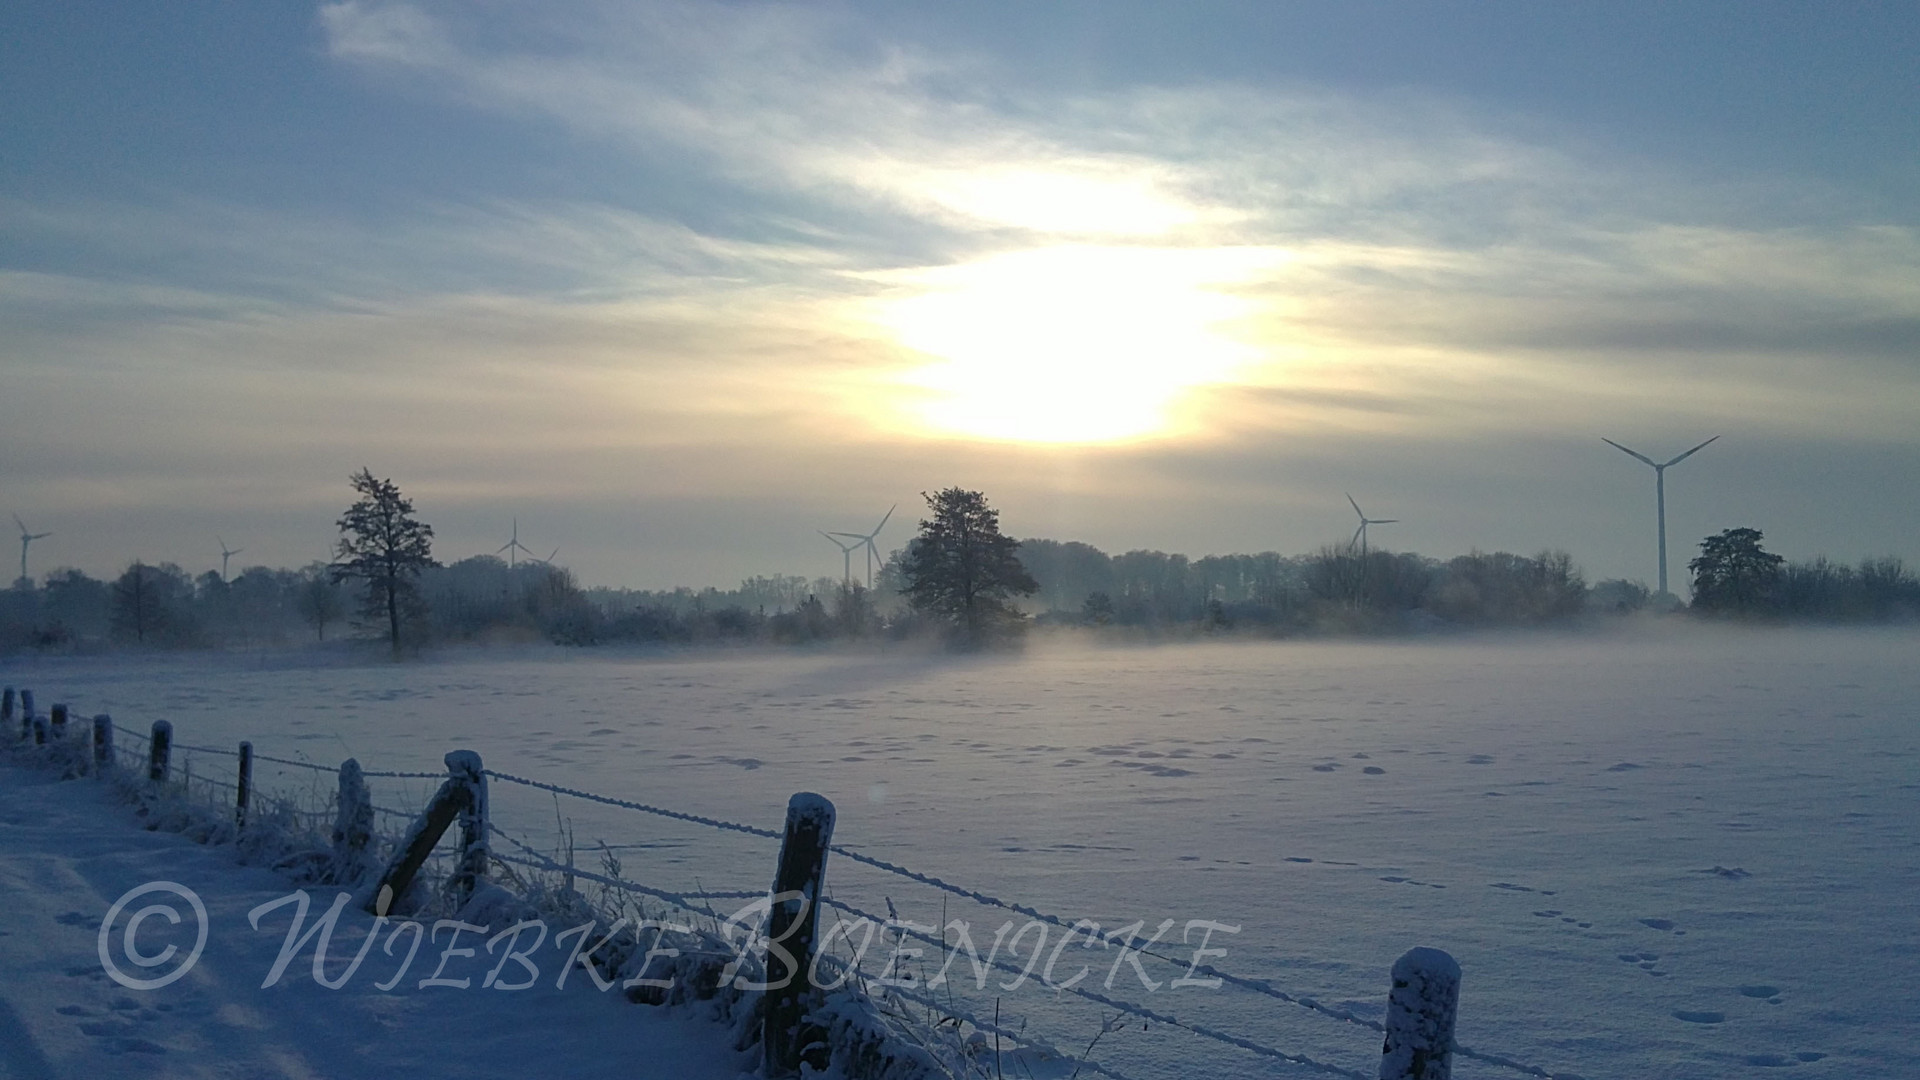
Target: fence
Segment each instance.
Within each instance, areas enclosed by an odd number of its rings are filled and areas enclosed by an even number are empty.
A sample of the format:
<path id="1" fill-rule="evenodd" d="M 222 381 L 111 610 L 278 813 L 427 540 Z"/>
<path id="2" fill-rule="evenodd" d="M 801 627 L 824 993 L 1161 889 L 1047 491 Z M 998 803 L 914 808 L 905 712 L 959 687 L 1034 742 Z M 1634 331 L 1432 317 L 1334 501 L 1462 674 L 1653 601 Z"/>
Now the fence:
<path id="1" fill-rule="evenodd" d="M 577 880 L 713 918 L 715 900 L 766 901 L 765 926 L 753 935 L 764 954 L 764 993 L 756 1007 L 765 1076 L 794 1076 L 803 1063 L 825 1069 L 828 1057 L 861 1042 L 872 1059 L 873 1030 L 823 1015 L 817 976 L 822 968 L 839 973 L 835 985 L 865 984 L 858 953 L 852 963 L 828 953 L 818 928 L 821 908 L 856 919 L 847 939 L 865 923 L 945 951 L 951 943 L 899 919 L 891 911 L 884 917 L 831 897 L 823 886 L 829 854 L 978 905 L 1008 911 L 1065 932 L 1099 934 L 1098 924 L 1006 900 L 834 843 L 835 808 L 822 796 L 802 792 L 790 799 L 784 829 L 775 830 L 593 793 L 486 768 L 476 752 L 456 749 L 445 756 L 446 772 L 365 771 L 351 758 L 335 768 L 256 753 L 249 741 L 232 750 L 176 743 L 170 722 L 157 719 L 146 736 L 118 726 L 105 713 L 91 718 L 90 751 L 78 756 L 94 774 L 144 769 L 146 785 L 174 787 L 192 798 L 196 781 L 206 791 L 204 801 L 231 800 L 233 828 L 244 835 L 258 810 L 253 774 L 256 761 L 335 776 L 328 862 L 333 881 L 368 883 L 362 906 L 382 916 L 416 896 L 421 869 L 456 823 L 460 833 L 444 883 L 455 904 L 471 902 L 496 866 L 563 876 L 569 890 Z M 676 891 L 589 870 L 556 860 L 494 825 L 489 812 L 490 781 L 726 832 L 781 842 L 770 890 Z M 1374 1020 L 1253 978 L 1167 955 L 1148 946 L 1133 949 L 1229 987 L 1364 1031 L 1382 1040 L 1379 1080 L 1448 1080 L 1455 1058 L 1547 1080 L 1557 1075 L 1543 1068 L 1462 1045 L 1453 1036 L 1461 969 L 1443 951 L 1415 947 L 1393 965 L 1384 1019 Z M 1069 982 L 1049 988 L 1116 1012 L 1279 1063 L 1352 1080 L 1374 1080 L 1373 1075 Z M 0 691 L 0 732 L 16 730 L 16 743 L 42 755 L 75 750 L 66 704 L 54 704 L 46 717 L 36 715 L 32 691 L 19 691 L 19 728 L 14 729 L 15 690 Z M 1053 1049 L 1030 1034 L 990 1019 L 897 983 L 880 995 L 935 1011 L 958 1032 L 962 1024 L 1018 1047 Z M 441 781 L 419 812 L 376 806 L 368 794 L 368 779 Z M 232 757 L 236 762 L 230 785 L 172 767 L 176 752 Z M 384 861 L 375 850 L 375 815 L 408 822 Z M 1075 1070 L 1129 1080 L 1115 1068 L 1082 1056 Z M 983 963 L 996 970 L 1024 978 L 1032 972 L 1000 959 L 995 951 Z M 121 739 L 143 744 L 144 754 L 126 748 Z M 504 840 L 512 852 L 494 851 L 493 839 Z M 317 823 L 326 812 L 305 815 Z"/>

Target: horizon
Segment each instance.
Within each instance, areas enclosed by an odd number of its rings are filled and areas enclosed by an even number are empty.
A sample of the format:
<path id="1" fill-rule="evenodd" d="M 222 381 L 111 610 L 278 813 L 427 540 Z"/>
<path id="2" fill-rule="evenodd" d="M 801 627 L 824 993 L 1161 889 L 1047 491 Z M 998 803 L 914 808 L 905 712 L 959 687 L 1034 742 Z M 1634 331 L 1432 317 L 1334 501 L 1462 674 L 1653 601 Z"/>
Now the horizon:
<path id="1" fill-rule="evenodd" d="M 1309 553 L 1352 533 L 1348 493 L 1375 519 L 1374 546 L 1429 554 L 1564 549 L 1591 579 L 1655 580 L 1652 477 L 1603 438 L 1662 461 L 1719 435 L 1667 477 L 1668 557 L 1678 593 L 1700 538 L 1744 525 L 1789 559 L 1919 558 L 1920 358 L 1920 11 L 1732 3 L 1568 11 L 1520 5 L 1047 5 L 567 3 L 522 11 L 448 3 L 276 3 L 214 13 L 32 2 L 15 7 L 1 45 L 0 256 L 1 514 L 32 529 L 31 578 L 68 566 L 107 578 L 135 559 L 217 570 L 221 539 L 251 565 L 298 567 L 330 556 L 350 472 L 366 464 L 412 498 L 444 563 L 496 550 L 510 535 L 607 588 L 722 587 L 758 574 L 838 575 L 842 557 L 817 532 L 866 532 L 898 503 L 879 547 L 902 547 L 921 515 L 916 493 L 954 485 L 985 492 L 1009 535 L 1186 554 Z"/>

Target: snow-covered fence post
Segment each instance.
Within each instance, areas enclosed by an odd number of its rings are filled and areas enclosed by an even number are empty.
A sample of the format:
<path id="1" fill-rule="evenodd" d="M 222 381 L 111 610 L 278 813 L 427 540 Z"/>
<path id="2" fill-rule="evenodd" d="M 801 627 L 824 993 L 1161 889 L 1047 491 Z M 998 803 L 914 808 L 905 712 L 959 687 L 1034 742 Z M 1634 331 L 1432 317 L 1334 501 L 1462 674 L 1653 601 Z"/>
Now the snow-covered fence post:
<path id="1" fill-rule="evenodd" d="M 449 775 L 422 814 L 411 826 L 366 904 L 366 911 L 376 915 L 387 915 L 394 904 L 406 895 L 416 875 L 438 841 L 457 816 L 463 816 L 463 827 L 475 816 L 474 805 L 479 802 L 477 814 L 480 827 L 474 830 L 480 839 L 480 858 L 485 858 L 485 836 L 484 777 L 478 755 L 468 751 L 453 751 L 446 756 Z M 465 870 L 473 848 L 463 847 L 461 869 Z M 484 874 L 484 861 L 479 870 Z"/>
<path id="2" fill-rule="evenodd" d="M 11 723 L 15 709 L 16 692 L 14 687 L 6 686 L 0 693 L 0 728 Z"/>
<path id="3" fill-rule="evenodd" d="M 449 885 L 457 903 L 464 905 L 480 882 L 486 877 L 490 855 L 487 787 L 481 757 L 473 751 L 458 750 L 447 753 L 445 761 L 452 778 L 462 783 L 470 792 L 459 813 L 461 853 Z"/>
<path id="4" fill-rule="evenodd" d="M 69 716 L 68 706 L 63 703 L 55 703 L 50 710 L 50 737 L 57 742 L 63 741 L 66 736 L 66 727 Z"/>
<path id="5" fill-rule="evenodd" d="M 153 723 L 150 735 L 149 780 L 155 782 L 166 782 L 169 774 L 172 729 L 170 722 L 165 720 L 157 720 Z"/>
<path id="6" fill-rule="evenodd" d="M 343 883 L 354 883 L 367 873 L 368 848 L 373 832 L 373 811 L 362 771 L 356 759 L 347 759 L 339 769 L 339 791 L 337 816 L 331 838 L 333 848 L 334 880 Z"/>
<path id="7" fill-rule="evenodd" d="M 765 1075 L 772 1078 L 797 1075 L 803 1060 L 822 1071 L 828 1063 L 817 1049 L 825 1033 L 804 1023 L 810 988 L 807 984 L 817 938 L 818 905 L 835 819 L 834 804 L 820 795 L 802 792 L 790 797 L 769 916 L 765 1007 L 763 1037 Z"/>
<path id="8" fill-rule="evenodd" d="M 21 689 L 20 694 L 22 727 L 20 737 L 25 738 L 31 735 L 33 718 L 35 713 L 34 695 L 30 689 Z"/>
<path id="9" fill-rule="evenodd" d="M 93 730 L 92 740 L 94 764 L 98 773 L 114 765 L 113 725 L 109 714 L 94 715 L 92 722 Z"/>
<path id="10" fill-rule="evenodd" d="M 32 728 L 35 745 L 46 745 L 48 738 L 48 717 L 38 716 L 32 719 Z"/>
<path id="11" fill-rule="evenodd" d="M 239 743 L 235 822 L 237 828 L 244 828 L 250 799 L 251 779 L 253 759 L 253 746 L 248 740 Z"/>
<path id="12" fill-rule="evenodd" d="M 1379 1080 L 1449 1080 L 1461 971 L 1456 961 L 1444 951 L 1418 946 L 1401 956 L 1393 967 Z"/>

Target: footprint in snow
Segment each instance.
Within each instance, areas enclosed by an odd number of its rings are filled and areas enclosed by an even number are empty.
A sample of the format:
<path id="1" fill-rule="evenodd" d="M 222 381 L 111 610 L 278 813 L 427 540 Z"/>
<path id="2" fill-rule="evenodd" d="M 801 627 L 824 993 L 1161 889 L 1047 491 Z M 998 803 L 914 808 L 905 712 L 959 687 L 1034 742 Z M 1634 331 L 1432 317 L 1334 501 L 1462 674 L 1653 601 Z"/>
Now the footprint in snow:
<path id="1" fill-rule="evenodd" d="M 1717 1012 L 1707 1011 L 1675 1010 L 1671 1015 L 1675 1018 L 1689 1023 L 1704 1024 L 1718 1024 L 1724 1022 L 1726 1018 L 1724 1014 Z"/>

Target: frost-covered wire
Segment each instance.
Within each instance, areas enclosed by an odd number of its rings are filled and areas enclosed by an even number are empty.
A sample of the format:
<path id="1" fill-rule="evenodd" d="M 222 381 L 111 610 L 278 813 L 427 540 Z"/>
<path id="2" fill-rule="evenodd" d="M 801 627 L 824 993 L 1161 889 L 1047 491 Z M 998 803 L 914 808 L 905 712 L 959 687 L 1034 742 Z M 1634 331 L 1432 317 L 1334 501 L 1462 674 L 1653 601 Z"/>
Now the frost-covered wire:
<path id="1" fill-rule="evenodd" d="M 1370 1075 L 1299 1054 L 1294 1054 L 1201 1024 L 1181 1020 L 1171 1014 L 1074 986 L 1062 986 L 1053 988 L 1118 1011 L 1176 1028 L 1262 1056 L 1300 1066 L 1331 1075 L 1347 1077 L 1353 1080 L 1375 1080 Z M 899 922 L 873 914 L 831 898 L 823 898 L 821 904 L 898 930 L 904 935 L 944 950 L 949 946 L 943 938 L 937 938 Z M 987 965 L 1017 977 L 1029 974 L 1026 970 L 990 956 L 985 961 Z"/>
<path id="2" fill-rule="evenodd" d="M 778 831 L 691 814 L 609 797 L 524 778 L 487 769 L 484 773 L 491 778 L 594 802 L 721 829 L 778 840 L 784 835 Z"/>

